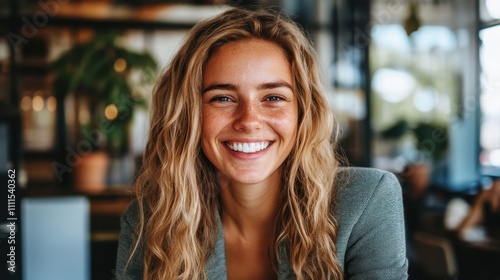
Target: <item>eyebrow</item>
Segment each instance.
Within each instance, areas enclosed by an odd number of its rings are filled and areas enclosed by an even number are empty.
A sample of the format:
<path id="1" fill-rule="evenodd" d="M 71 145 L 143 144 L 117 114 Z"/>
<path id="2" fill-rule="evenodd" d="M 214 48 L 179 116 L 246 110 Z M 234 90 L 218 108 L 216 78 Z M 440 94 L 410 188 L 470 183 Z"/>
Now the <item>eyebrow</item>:
<path id="1" fill-rule="evenodd" d="M 293 91 L 292 86 L 288 83 L 284 81 L 277 81 L 275 82 L 262 83 L 257 86 L 258 91 L 259 90 L 272 89 L 284 87 L 289 89 Z M 202 90 L 202 93 L 213 90 L 222 90 L 235 91 L 237 90 L 237 86 L 232 84 L 214 84 L 208 86 Z"/>
<path id="2" fill-rule="evenodd" d="M 202 90 L 202 93 L 204 93 L 208 91 L 215 90 L 223 90 L 234 91 L 238 88 L 234 85 L 230 84 L 214 84 L 208 86 Z"/>
<path id="3" fill-rule="evenodd" d="M 278 81 L 276 82 L 264 83 L 260 84 L 257 88 L 260 90 L 267 89 L 272 89 L 277 88 L 284 87 L 288 88 L 293 91 L 291 85 L 284 81 Z"/>

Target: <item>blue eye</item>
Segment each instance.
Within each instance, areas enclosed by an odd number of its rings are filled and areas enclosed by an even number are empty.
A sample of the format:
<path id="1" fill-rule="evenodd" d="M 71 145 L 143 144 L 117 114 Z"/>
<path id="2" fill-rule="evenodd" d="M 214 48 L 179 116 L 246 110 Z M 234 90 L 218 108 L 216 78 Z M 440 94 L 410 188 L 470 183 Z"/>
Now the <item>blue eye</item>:
<path id="1" fill-rule="evenodd" d="M 232 100 L 229 97 L 225 96 L 215 96 L 210 99 L 211 102 L 229 102 Z"/>

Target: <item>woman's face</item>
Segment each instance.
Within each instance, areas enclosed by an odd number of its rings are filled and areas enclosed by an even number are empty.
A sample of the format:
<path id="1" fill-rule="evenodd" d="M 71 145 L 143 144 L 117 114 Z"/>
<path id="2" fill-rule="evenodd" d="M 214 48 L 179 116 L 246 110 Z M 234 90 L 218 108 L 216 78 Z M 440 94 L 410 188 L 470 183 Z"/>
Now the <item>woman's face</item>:
<path id="1" fill-rule="evenodd" d="M 276 44 L 259 39 L 252 38 L 226 44 L 213 54 L 204 69 L 203 84 L 202 134 L 201 145 L 204 153 L 217 170 L 234 182 L 250 184 L 260 183 L 280 178 L 280 167 L 295 145 L 298 122 L 298 107 L 297 98 L 292 88 L 292 76 L 289 63 L 282 49 Z"/>

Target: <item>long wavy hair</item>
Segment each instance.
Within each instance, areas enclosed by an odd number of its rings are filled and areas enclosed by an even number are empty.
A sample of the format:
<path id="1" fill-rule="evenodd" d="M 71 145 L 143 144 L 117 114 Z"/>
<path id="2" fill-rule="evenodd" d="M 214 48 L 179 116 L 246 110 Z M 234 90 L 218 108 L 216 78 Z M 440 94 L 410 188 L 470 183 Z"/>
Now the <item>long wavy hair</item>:
<path id="1" fill-rule="evenodd" d="M 299 113 L 296 144 L 283 164 L 280 197 L 273 238 L 269 253 L 275 269 L 286 257 L 298 279 L 343 279 L 343 272 L 336 256 L 336 240 L 337 223 L 332 210 L 334 206 L 337 188 L 333 186 L 338 165 L 335 150 L 337 136 L 334 130 L 334 120 L 324 95 L 323 79 L 320 74 L 315 52 L 310 42 L 299 27 L 286 16 L 276 12 L 231 9 L 213 18 L 197 24 L 158 82 L 153 93 L 151 123 L 141 171 L 136 181 L 135 188 L 139 212 L 139 222 L 133 254 L 143 249 L 144 279 L 206 279 L 204 265 L 213 251 L 218 237 L 217 215 L 222 211 L 214 167 L 204 155 L 201 149 L 202 100 L 201 93 L 204 67 L 213 53 L 227 43 L 249 38 L 259 38 L 279 45 L 287 56 L 293 77 L 293 88 L 298 99 Z"/>

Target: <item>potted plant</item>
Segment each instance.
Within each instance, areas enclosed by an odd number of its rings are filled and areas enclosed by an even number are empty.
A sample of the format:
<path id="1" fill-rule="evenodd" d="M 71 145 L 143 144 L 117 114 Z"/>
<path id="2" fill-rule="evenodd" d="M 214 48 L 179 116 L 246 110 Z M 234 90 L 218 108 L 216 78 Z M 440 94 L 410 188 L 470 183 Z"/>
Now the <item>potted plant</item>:
<path id="1" fill-rule="evenodd" d="M 70 96 L 75 101 L 74 120 L 74 127 L 76 142 L 81 144 L 82 140 L 90 150 L 80 153 L 81 161 L 75 168 L 74 176 L 75 186 L 79 189 L 86 187 L 97 189 L 102 189 L 106 183 L 105 176 L 108 155 L 117 156 L 123 155 L 129 149 L 128 136 L 129 128 L 135 108 L 146 106 L 144 98 L 138 89 L 152 82 L 155 77 L 157 64 L 150 54 L 132 51 L 118 44 L 118 36 L 114 34 L 98 34 L 88 41 L 77 44 L 58 58 L 52 65 L 54 76 L 54 90 L 56 98 L 63 100 Z M 95 158 L 98 162 L 86 162 Z"/>

